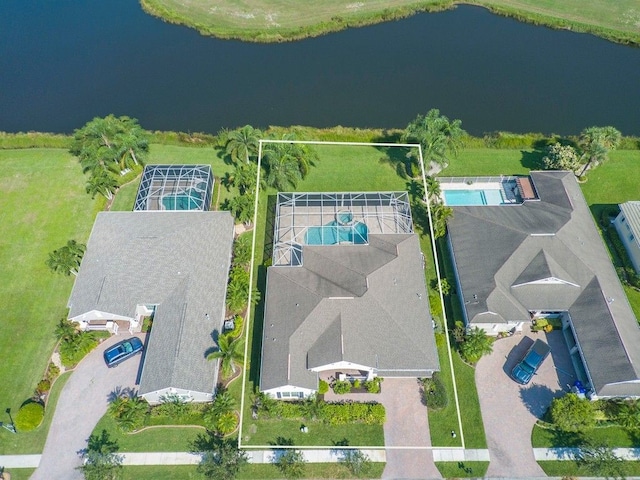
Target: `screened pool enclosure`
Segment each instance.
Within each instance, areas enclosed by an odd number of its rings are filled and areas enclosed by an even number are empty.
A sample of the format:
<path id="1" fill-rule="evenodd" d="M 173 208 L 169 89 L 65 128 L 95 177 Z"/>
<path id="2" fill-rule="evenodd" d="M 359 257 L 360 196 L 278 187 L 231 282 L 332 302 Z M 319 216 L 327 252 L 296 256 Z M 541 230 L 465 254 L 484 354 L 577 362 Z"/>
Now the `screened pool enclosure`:
<path id="1" fill-rule="evenodd" d="M 147 165 L 144 170 L 134 205 L 134 211 L 155 210 L 191 210 L 208 211 L 211 204 L 214 177 L 209 165 Z"/>
<path id="2" fill-rule="evenodd" d="M 408 196 L 406 192 L 340 192 L 336 193 L 279 193 L 277 199 L 274 234 L 273 265 L 281 265 L 294 266 L 302 264 L 302 246 L 357 245 L 369 244 L 369 234 L 413 233 L 413 228 Z"/>

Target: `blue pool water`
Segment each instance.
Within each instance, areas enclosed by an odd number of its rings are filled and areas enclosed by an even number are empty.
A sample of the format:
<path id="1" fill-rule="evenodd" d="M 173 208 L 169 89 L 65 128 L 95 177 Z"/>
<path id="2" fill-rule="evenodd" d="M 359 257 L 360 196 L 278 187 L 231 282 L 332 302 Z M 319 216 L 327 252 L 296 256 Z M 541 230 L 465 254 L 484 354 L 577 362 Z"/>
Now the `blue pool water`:
<path id="1" fill-rule="evenodd" d="M 444 196 L 446 205 L 451 206 L 466 206 L 489 205 L 500 205 L 504 203 L 504 199 L 500 190 L 490 189 L 492 190 L 444 190 Z"/>
<path id="2" fill-rule="evenodd" d="M 168 195 L 162 198 L 162 204 L 166 210 L 195 210 L 201 207 L 200 203 L 202 193 L 190 188 L 185 195 Z"/>
<path id="3" fill-rule="evenodd" d="M 306 233 L 305 242 L 308 245 L 332 245 L 340 243 L 366 244 L 368 240 L 368 227 L 363 223 L 359 222 L 351 226 L 340 226 L 337 222 L 333 221 L 323 226 L 319 226 L 309 227 Z"/>

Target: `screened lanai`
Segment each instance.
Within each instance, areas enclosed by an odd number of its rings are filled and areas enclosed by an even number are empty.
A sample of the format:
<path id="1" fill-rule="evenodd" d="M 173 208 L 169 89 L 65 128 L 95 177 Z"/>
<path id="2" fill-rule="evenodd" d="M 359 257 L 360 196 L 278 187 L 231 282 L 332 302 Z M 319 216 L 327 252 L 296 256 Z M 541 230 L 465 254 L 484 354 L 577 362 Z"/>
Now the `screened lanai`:
<path id="1" fill-rule="evenodd" d="M 214 177 L 210 165 L 147 165 L 144 170 L 134 205 L 134 211 L 157 210 L 167 210 L 171 211 L 184 210 L 208 211 L 211 204 Z"/>
<path id="2" fill-rule="evenodd" d="M 302 264 L 302 245 L 322 245 L 369 244 L 369 234 L 405 234 L 413 232 L 412 219 L 407 192 L 337 192 L 335 193 L 279 193 L 277 198 L 274 239 L 273 265 L 284 265 L 293 266 Z"/>

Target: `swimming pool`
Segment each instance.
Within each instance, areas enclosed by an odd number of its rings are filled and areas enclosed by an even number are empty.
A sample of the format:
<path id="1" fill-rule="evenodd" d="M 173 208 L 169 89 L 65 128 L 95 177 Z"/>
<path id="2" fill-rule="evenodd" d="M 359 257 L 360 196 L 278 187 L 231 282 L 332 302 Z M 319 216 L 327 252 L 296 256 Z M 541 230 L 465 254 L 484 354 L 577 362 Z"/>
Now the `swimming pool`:
<path id="1" fill-rule="evenodd" d="M 332 245 L 341 243 L 364 244 L 368 243 L 368 228 L 364 223 L 358 222 L 351 226 L 341 226 L 335 221 L 322 226 L 314 226 L 308 228 L 305 237 L 305 243 L 308 245 Z"/>
<path id="2" fill-rule="evenodd" d="M 460 190 L 444 190 L 443 193 L 446 206 L 467 206 L 490 205 L 500 205 L 505 203 L 501 190 L 497 189 L 467 190 L 464 189 Z"/>
<path id="3" fill-rule="evenodd" d="M 162 203 L 165 210 L 199 210 L 202 206 L 202 193 L 194 189 L 190 189 L 182 195 L 167 195 L 162 198 Z"/>

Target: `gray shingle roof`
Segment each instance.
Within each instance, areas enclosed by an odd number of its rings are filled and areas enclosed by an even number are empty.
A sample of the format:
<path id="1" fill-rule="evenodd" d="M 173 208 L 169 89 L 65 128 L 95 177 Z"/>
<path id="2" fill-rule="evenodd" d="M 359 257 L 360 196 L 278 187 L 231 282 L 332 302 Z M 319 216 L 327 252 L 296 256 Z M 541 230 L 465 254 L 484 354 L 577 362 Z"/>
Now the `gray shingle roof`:
<path id="1" fill-rule="evenodd" d="M 509 321 L 529 321 L 529 311 L 542 310 L 569 311 L 582 350 L 598 394 L 606 395 L 613 383 L 640 379 L 640 330 L 578 184 L 571 172 L 531 172 L 540 200 L 517 205 L 465 207 L 454 207 L 454 214 L 448 224 L 451 244 L 461 287 L 461 294 L 470 323 L 499 323 Z M 553 278 L 563 282 L 544 282 Z"/>
<path id="2" fill-rule="evenodd" d="M 226 286 L 233 238 L 233 218 L 226 212 L 104 212 L 99 214 L 93 228 L 76 282 L 69 301 L 70 318 L 95 309 L 134 318 L 137 305 L 157 305 L 153 326 L 147 346 L 140 386 L 142 394 L 169 387 L 179 388 L 208 393 L 213 392 L 217 375 L 215 362 L 206 361 L 206 354 L 215 347 L 213 333 L 221 328 L 224 315 Z"/>
<path id="3" fill-rule="evenodd" d="M 264 390 L 290 385 L 313 389 L 317 389 L 317 375 L 307 369 L 342 361 L 376 368 L 381 376 L 392 374 L 417 377 L 439 369 L 418 236 L 414 234 L 370 234 L 369 245 L 303 246 L 304 265 L 300 267 L 277 266 L 268 268 L 260 388 Z"/>

